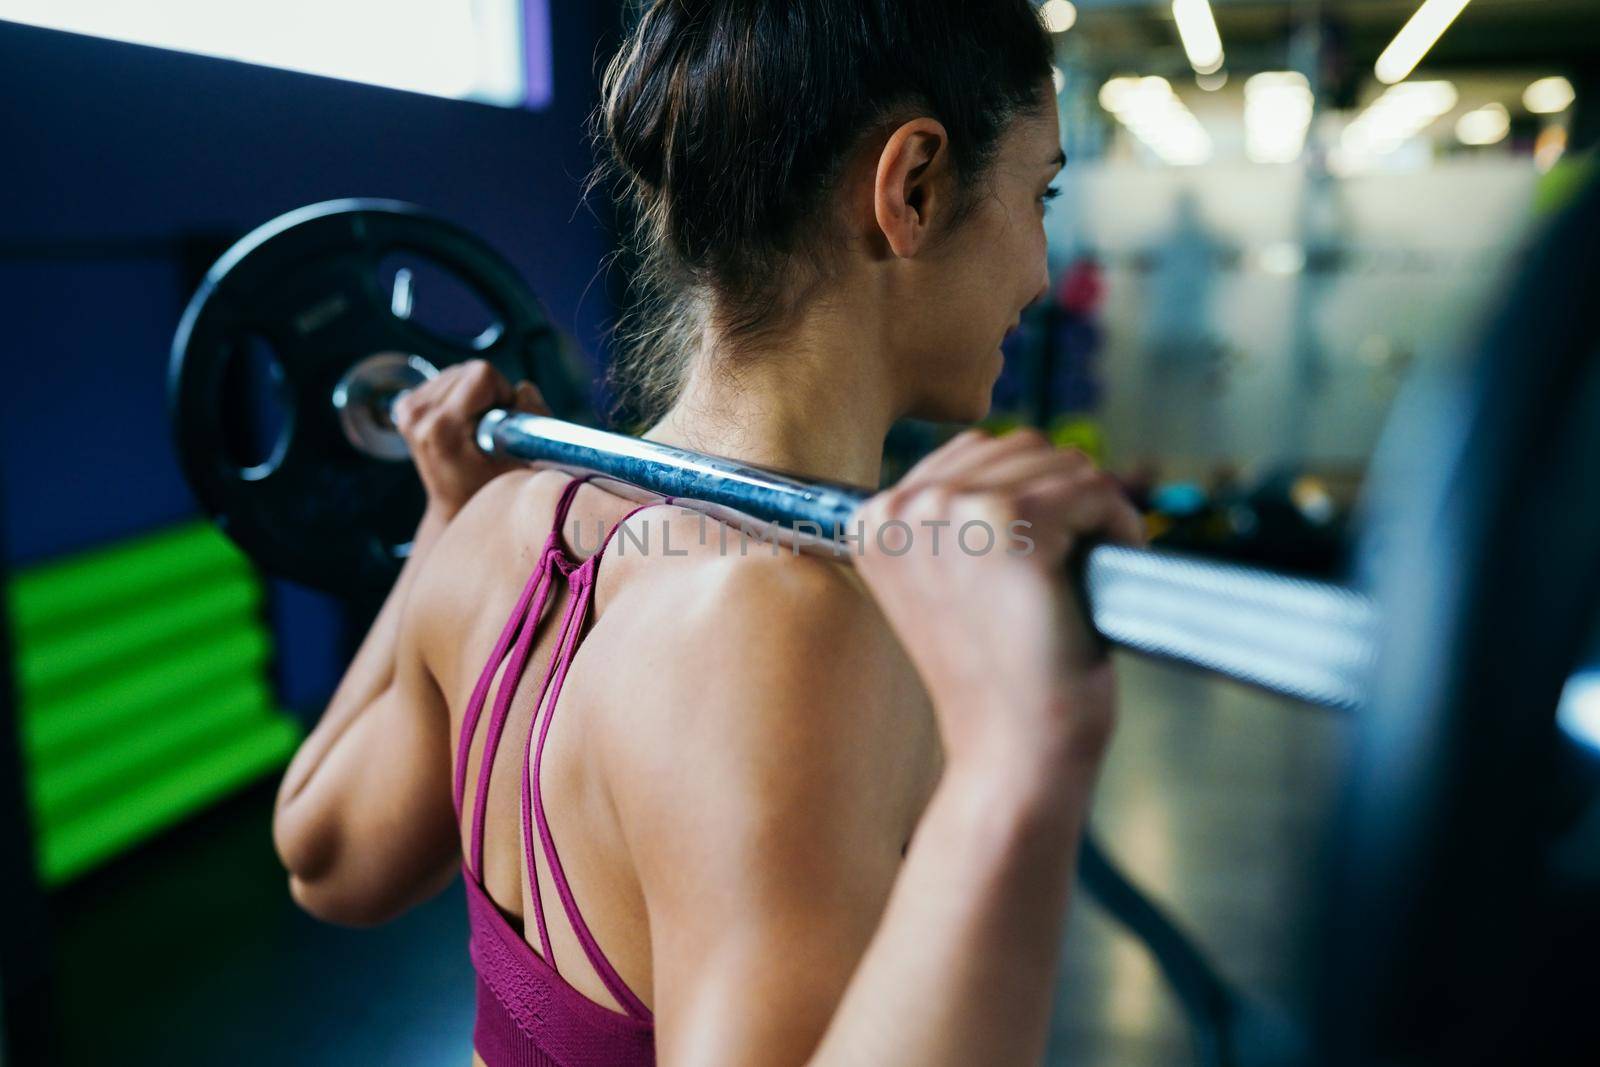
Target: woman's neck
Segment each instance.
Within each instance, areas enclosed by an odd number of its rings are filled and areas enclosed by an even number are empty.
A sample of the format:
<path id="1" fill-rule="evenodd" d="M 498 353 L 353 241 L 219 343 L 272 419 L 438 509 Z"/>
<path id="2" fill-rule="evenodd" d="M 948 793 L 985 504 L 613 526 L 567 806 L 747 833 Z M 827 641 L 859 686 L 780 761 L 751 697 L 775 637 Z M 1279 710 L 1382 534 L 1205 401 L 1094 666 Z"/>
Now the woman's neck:
<path id="1" fill-rule="evenodd" d="M 817 479 L 876 488 L 880 482 L 883 441 L 899 413 L 900 401 L 889 379 L 887 361 L 866 344 L 818 330 L 778 349 L 724 356 L 708 345 L 695 362 L 682 393 L 671 409 L 645 436 L 653 440 Z"/>

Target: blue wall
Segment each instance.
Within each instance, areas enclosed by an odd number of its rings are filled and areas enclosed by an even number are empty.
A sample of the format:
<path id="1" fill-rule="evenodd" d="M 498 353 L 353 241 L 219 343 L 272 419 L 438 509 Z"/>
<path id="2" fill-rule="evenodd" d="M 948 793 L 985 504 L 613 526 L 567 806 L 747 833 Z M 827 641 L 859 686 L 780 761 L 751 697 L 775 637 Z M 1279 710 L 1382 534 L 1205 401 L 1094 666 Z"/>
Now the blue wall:
<path id="1" fill-rule="evenodd" d="M 592 162 L 582 128 L 595 96 L 594 57 L 607 54 L 618 19 L 616 6 L 568 1 L 551 13 L 553 101 L 539 112 L 446 100 L 219 60 L 0 23 L 0 362 L 0 509 L 11 568 L 159 528 L 197 514 L 172 453 L 164 405 L 164 368 L 174 328 L 202 262 L 186 262 L 179 249 L 184 238 L 230 239 L 293 207 L 337 197 L 376 196 L 415 201 L 480 233 L 508 255 L 598 365 L 613 304 L 597 274 L 611 246 L 601 203 L 580 207 L 581 182 Z M 278 586 L 275 600 L 286 702 L 305 710 L 317 709 L 341 666 L 341 614 L 319 597 Z"/>

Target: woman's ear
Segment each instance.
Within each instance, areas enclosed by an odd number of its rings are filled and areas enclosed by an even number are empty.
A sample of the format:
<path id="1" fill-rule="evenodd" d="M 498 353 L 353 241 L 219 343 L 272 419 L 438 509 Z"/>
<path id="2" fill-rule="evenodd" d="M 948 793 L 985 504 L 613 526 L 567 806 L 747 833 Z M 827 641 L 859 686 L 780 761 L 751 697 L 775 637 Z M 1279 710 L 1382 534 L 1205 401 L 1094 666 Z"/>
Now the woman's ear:
<path id="1" fill-rule="evenodd" d="M 879 158 L 874 183 L 874 216 L 890 250 L 897 257 L 908 258 L 917 254 L 926 244 L 937 212 L 944 208 L 943 199 L 951 169 L 948 135 L 942 124 L 931 118 L 920 117 L 903 124 L 890 135 Z"/>

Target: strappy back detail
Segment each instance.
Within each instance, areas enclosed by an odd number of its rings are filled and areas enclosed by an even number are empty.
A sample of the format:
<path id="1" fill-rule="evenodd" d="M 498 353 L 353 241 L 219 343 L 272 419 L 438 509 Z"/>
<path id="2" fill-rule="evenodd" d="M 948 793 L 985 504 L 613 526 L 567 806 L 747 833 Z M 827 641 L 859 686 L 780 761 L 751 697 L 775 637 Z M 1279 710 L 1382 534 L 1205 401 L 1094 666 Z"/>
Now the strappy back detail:
<path id="1" fill-rule="evenodd" d="M 480 974 L 479 1050 L 491 1067 L 499 1067 L 486 1046 L 507 1049 L 506 1035 L 489 1031 L 506 1026 L 493 1020 L 505 1015 L 538 1044 L 545 1039 L 532 1031 L 548 1023 L 552 1008 L 544 1004 L 531 1018 L 519 1010 L 517 991 L 538 987 L 552 979 L 567 991 L 563 1040 L 571 1040 L 570 1028 L 590 1026 L 607 1016 L 614 1024 L 601 1030 L 637 1041 L 640 1032 L 651 1034 L 652 1014 L 605 957 L 581 913 L 559 857 L 540 789 L 542 757 L 565 679 L 592 611 L 596 577 L 603 557 L 622 526 L 641 511 L 672 502 L 671 498 L 632 509 L 613 527 L 595 554 L 579 562 L 568 554 L 562 534 L 577 489 L 591 479 L 586 477 L 570 480 L 558 500 L 551 532 L 468 702 L 458 742 L 452 794 L 459 823 L 466 794 L 468 758 L 495 675 L 506 664 L 489 717 L 475 787 L 465 867 L 473 926 L 473 957 Z M 536 955 L 493 904 L 482 882 L 486 809 L 493 766 L 515 695 L 523 679 L 538 631 L 558 578 L 567 585 L 567 601 L 550 658 L 532 698 L 533 715 L 521 763 L 520 801 L 525 864 L 541 955 Z M 622 1015 L 585 998 L 556 972 L 536 862 L 535 835 L 565 915 L 597 977 L 625 1011 Z M 507 1063 L 537 1062 L 514 1050 L 505 1053 Z M 500 1003 L 484 1006 L 485 985 Z M 520 943 L 521 952 L 509 942 L 508 935 Z M 504 973 L 532 969 L 533 975 Z"/>

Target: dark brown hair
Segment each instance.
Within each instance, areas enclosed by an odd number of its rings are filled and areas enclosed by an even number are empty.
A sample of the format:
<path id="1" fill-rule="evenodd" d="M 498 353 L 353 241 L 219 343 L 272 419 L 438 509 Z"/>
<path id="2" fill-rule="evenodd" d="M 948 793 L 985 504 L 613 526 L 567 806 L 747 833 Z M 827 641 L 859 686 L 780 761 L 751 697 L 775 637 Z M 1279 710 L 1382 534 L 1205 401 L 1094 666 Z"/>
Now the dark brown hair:
<path id="1" fill-rule="evenodd" d="M 605 73 L 597 126 L 610 160 L 601 173 L 618 176 L 635 260 L 634 297 L 618 332 L 622 348 L 612 376 L 625 406 L 644 419 L 656 418 L 672 403 L 713 308 L 719 330 L 745 340 L 781 328 L 802 302 L 807 282 L 824 268 L 831 233 L 827 213 L 844 165 L 865 136 L 920 113 L 946 126 L 953 162 L 972 203 L 1006 126 L 1019 112 L 1041 103 L 1041 85 L 1049 80 L 1051 44 L 1029 0 L 654 0 L 648 3 Z"/>

